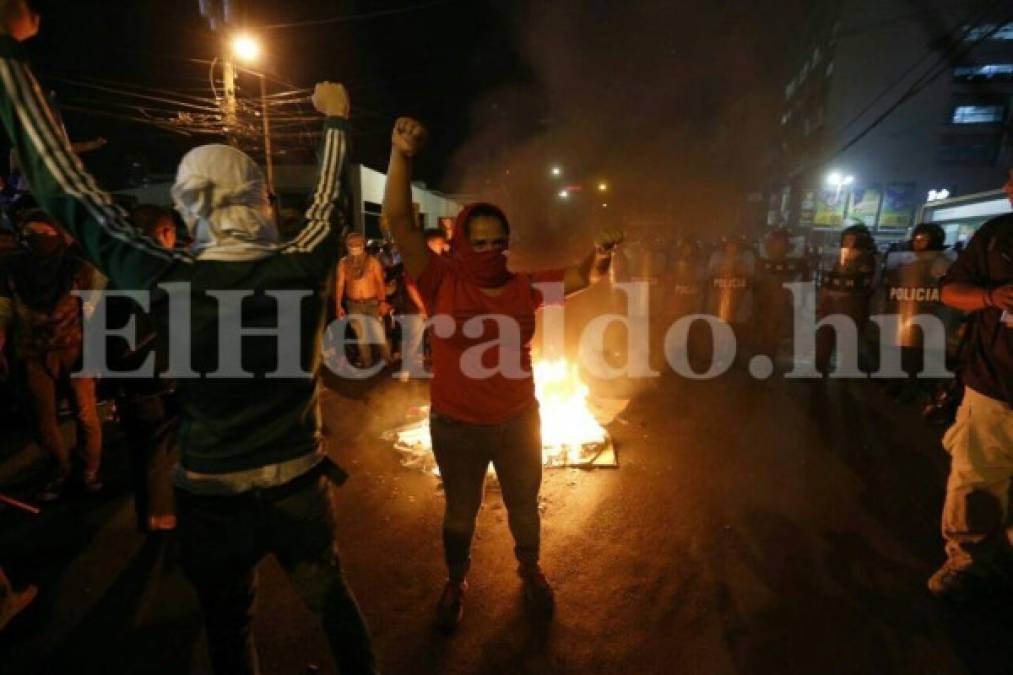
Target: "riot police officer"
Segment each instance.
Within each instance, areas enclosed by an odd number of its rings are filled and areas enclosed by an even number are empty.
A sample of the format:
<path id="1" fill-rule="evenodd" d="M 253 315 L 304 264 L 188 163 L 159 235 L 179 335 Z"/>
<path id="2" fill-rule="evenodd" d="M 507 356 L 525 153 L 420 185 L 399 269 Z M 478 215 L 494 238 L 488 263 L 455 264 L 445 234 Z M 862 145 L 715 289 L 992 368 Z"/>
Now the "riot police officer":
<path id="1" fill-rule="evenodd" d="M 793 310 L 793 297 L 790 291 L 784 288 L 784 284 L 809 280 L 811 275 L 808 263 L 805 258 L 792 250 L 791 234 L 787 228 L 779 227 L 768 233 L 763 242 L 757 267 L 754 296 L 755 308 L 754 335 L 757 352 L 776 360 L 779 343 L 792 326 Z"/>
<path id="2" fill-rule="evenodd" d="M 699 314 L 703 311 L 707 290 L 707 273 L 706 258 L 700 241 L 689 236 L 679 238 L 670 252 L 669 259 L 669 268 L 665 278 L 666 298 L 664 315 L 666 331 L 676 322 L 684 317 Z M 687 350 L 687 356 L 692 364 L 701 364 L 705 326 L 694 324 L 687 334 L 687 344 L 677 346 Z"/>
<path id="3" fill-rule="evenodd" d="M 821 319 L 831 315 L 840 314 L 852 319 L 857 329 L 857 333 L 860 339 L 869 320 L 871 298 L 875 285 L 877 267 L 875 243 L 869 229 L 863 225 L 852 225 L 842 231 L 839 250 L 833 260 L 824 260 L 820 272 L 820 291 L 816 318 Z M 828 374 L 830 361 L 835 351 L 835 335 L 831 327 L 821 327 L 816 333 L 816 367 L 823 374 Z"/>
<path id="4" fill-rule="evenodd" d="M 666 310 L 667 317 L 674 321 L 686 316 L 699 313 L 703 310 L 703 303 L 706 293 L 706 269 L 702 245 L 699 240 L 689 237 L 682 237 L 676 241 L 672 251 L 669 268 L 666 278 L 667 295 Z"/>
<path id="5" fill-rule="evenodd" d="M 728 324 L 734 330 L 737 346 L 736 352 L 740 363 L 744 354 L 744 339 L 747 333 L 746 329 L 752 319 L 752 295 L 755 270 L 755 257 L 752 251 L 747 248 L 745 236 L 740 235 L 722 236 L 722 247 L 712 255 L 708 265 L 709 287 L 707 306 L 707 312 Z"/>
<path id="6" fill-rule="evenodd" d="M 887 254 L 883 267 L 882 281 L 877 294 L 877 309 L 883 314 L 898 317 L 890 330 L 879 336 L 884 346 L 900 348 L 902 368 L 911 380 L 922 371 L 927 349 L 931 349 L 936 360 L 945 358 L 946 344 L 925 345 L 925 332 L 916 324 L 917 317 L 934 316 L 944 323 L 947 334 L 954 334 L 958 315 L 940 302 L 940 281 L 954 260 L 945 252 L 945 232 L 938 224 L 921 223 L 913 229 L 908 250 L 893 251 Z M 896 395 L 904 393 L 903 382 L 891 384 L 890 393 Z"/>

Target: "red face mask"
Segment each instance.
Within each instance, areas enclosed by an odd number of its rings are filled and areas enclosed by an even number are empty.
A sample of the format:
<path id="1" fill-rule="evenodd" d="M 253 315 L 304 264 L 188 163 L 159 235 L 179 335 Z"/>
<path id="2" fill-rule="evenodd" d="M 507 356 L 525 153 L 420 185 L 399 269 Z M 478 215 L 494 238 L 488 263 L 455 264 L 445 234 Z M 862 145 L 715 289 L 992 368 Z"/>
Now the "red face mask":
<path id="1" fill-rule="evenodd" d="M 451 254 L 465 279 L 482 288 L 498 288 L 507 284 L 514 276 L 508 269 L 506 251 L 494 250 L 478 252 L 473 249 L 465 234 L 465 229 L 464 225 L 470 218 L 472 211 L 481 204 L 473 204 L 466 207 L 457 218 L 454 230 L 460 234 L 451 240 Z"/>

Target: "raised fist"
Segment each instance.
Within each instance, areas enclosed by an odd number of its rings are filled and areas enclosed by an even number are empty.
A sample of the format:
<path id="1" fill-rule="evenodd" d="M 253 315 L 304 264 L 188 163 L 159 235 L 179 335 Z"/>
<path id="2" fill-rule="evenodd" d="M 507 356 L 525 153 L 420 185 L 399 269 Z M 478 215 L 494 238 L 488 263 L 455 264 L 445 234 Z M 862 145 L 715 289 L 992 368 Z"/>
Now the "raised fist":
<path id="1" fill-rule="evenodd" d="M 40 22 L 40 16 L 30 8 L 26 0 L 0 0 L 0 34 L 9 35 L 18 42 L 23 42 L 33 37 L 38 33 Z"/>
<path id="2" fill-rule="evenodd" d="M 624 241 L 625 237 L 624 232 L 616 228 L 608 228 L 600 233 L 595 237 L 594 244 L 597 251 L 602 254 L 609 253 L 618 245 Z"/>
<path id="3" fill-rule="evenodd" d="M 350 103 L 347 91 L 342 84 L 325 81 L 316 84 L 311 100 L 316 110 L 326 116 L 348 118 L 350 111 Z"/>
<path id="4" fill-rule="evenodd" d="M 392 136 L 392 147 L 406 157 L 414 157 L 421 149 L 425 142 L 427 135 L 427 129 L 419 122 L 409 117 L 403 117 L 396 120 Z"/>

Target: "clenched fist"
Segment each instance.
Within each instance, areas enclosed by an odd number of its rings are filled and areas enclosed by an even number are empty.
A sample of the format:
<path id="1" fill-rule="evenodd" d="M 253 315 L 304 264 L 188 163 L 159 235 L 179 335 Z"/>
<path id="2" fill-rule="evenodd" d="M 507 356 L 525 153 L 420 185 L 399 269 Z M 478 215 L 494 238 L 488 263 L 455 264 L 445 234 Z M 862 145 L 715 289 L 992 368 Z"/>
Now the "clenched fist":
<path id="1" fill-rule="evenodd" d="M 427 130 L 421 123 L 411 118 L 403 117 L 396 120 L 392 136 L 392 147 L 406 157 L 414 157 L 421 149 L 425 142 L 427 135 Z"/>
<path id="2" fill-rule="evenodd" d="M 992 304 L 1001 310 L 1008 312 L 1013 312 L 1013 282 L 993 289 L 989 293 Z"/>
<path id="3" fill-rule="evenodd" d="M 40 22 L 40 16 L 30 8 L 26 0 L 0 0 L 0 34 L 9 35 L 18 42 L 23 42 L 33 37 L 38 33 Z"/>
<path id="4" fill-rule="evenodd" d="M 347 91 L 342 84 L 325 81 L 316 84 L 311 100 L 316 110 L 326 116 L 348 118 L 350 111 L 350 103 Z"/>
<path id="5" fill-rule="evenodd" d="M 615 247 L 623 242 L 625 238 L 624 232 L 616 228 L 608 228 L 596 236 L 594 242 L 595 248 L 598 253 L 603 255 L 610 253 Z"/>

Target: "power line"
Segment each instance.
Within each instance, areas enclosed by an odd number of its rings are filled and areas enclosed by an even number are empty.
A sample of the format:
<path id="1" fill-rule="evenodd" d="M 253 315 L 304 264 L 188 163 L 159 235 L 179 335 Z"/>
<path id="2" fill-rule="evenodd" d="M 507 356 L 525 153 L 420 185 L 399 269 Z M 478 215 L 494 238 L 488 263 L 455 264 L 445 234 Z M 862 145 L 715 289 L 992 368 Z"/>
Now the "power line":
<path id="1" fill-rule="evenodd" d="M 886 87 L 875 97 L 855 116 L 839 129 L 840 134 L 850 128 L 861 119 L 892 91 L 902 83 L 928 59 L 932 56 L 935 50 L 930 47 L 921 57 Z M 947 40 L 953 39 L 961 27 L 965 27 L 956 44 L 961 44 L 970 34 L 976 24 L 995 9 L 1004 3 L 1004 0 L 1000 0 L 980 12 L 973 12 L 965 19 L 957 23 L 942 39 Z M 937 64 L 942 60 L 948 60 L 948 56 L 945 50 Z M 929 73 L 938 66 L 934 65 L 929 70 Z"/>
<path id="2" fill-rule="evenodd" d="M 916 82 L 892 105 L 881 114 L 869 125 L 833 154 L 827 161 L 831 161 L 853 147 L 862 140 L 905 103 L 916 96 L 939 77 L 948 70 L 948 63 L 945 64 L 930 76 L 928 74 Z M 1013 20 L 1013 15 L 997 23 L 997 24 L 959 54 L 957 50 L 953 51 L 952 56 L 961 56 L 965 55 L 1003 29 L 1005 25 Z"/>
<path id="3" fill-rule="evenodd" d="M 331 24 L 388 16 L 405 14 L 420 11 L 438 6 L 450 4 L 461 0 L 433 0 L 435 1 L 420 5 L 356 14 L 344 15 L 321 19 L 269 25 L 259 27 L 260 30 L 267 30 L 284 29 Z"/>

